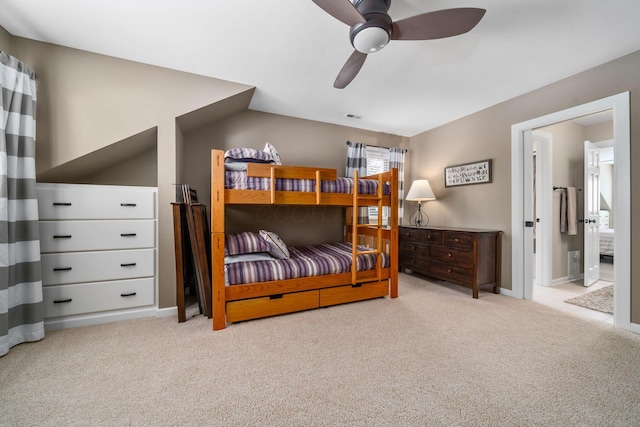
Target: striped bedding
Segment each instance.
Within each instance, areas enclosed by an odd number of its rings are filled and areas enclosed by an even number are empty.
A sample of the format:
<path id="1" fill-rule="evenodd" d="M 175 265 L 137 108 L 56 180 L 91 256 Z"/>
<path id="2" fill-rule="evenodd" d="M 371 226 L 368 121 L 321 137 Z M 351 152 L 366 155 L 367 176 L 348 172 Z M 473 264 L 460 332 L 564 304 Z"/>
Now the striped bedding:
<path id="1" fill-rule="evenodd" d="M 270 190 L 270 178 L 254 177 L 248 177 L 246 171 L 230 170 L 225 170 L 225 188 L 229 189 L 244 190 Z M 276 181 L 276 191 L 283 191 L 315 192 L 315 180 L 289 179 L 282 179 L 278 178 Z M 335 180 L 325 180 L 321 181 L 321 192 L 328 193 L 338 193 L 351 194 L 353 187 L 353 179 L 343 177 L 339 177 Z M 378 184 L 378 180 L 368 179 L 360 179 L 358 190 L 360 194 L 376 194 Z M 385 185 L 383 192 L 386 195 L 390 194 L 389 186 Z"/>
<path id="2" fill-rule="evenodd" d="M 241 262 L 224 265 L 227 285 L 234 285 L 247 283 L 289 279 L 351 272 L 352 247 L 350 243 L 329 243 L 319 245 L 300 247 L 289 247 L 290 259 L 276 259 L 265 261 Z M 375 269 L 376 254 L 362 254 L 357 256 L 357 270 L 361 271 Z M 383 254 L 383 268 L 389 267 L 389 258 L 387 254 Z"/>

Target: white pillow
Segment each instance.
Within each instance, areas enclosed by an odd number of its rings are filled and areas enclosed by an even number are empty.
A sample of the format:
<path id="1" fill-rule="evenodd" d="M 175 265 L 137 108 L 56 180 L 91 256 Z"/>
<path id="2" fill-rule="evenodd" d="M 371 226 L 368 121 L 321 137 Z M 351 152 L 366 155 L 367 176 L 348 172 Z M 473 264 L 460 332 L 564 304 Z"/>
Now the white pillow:
<path id="1" fill-rule="evenodd" d="M 274 258 L 283 259 L 288 259 L 290 256 L 287 246 L 277 234 L 269 231 L 263 230 L 258 230 L 261 237 L 270 245 L 271 249 L 269 252 Z"/>
<path id="2" fill-rule="evenodd" d="M 243 254 L 228 256 L 224 256 L 224 264 L 230 264 L 240 262 L 263 261 L 273 261 L 273 257 L 266 253 L 249 253 L 247 254 Z"/>
<path id="3" fill-rule="evenodd" d="M 268 141 L 265 146 L 263 151 L 269 153 L 272 157 L 274 161 L 277 165 L 282 165 L 281 159 L 279 154 L 275 147 L 271 144 Z"/>
<path id="4" fill-rule="evenodd" d="M 247 162 L 230 161 L 230 162 L 224 162 L 225 170 L 232 171 L 246 171 L 247 169 Z"/>

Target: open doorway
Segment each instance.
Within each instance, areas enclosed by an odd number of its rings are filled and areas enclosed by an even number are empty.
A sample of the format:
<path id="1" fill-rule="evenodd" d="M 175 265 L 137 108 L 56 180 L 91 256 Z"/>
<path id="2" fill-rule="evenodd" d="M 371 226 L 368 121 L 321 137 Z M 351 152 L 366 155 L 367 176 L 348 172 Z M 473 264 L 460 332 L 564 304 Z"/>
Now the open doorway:
<path id="1" fill-rule="evenodd" d="M 614 150 L 616 161 L 614 175 L 615 182 L 614 217 L 616 236 L 614 247 L 616 258 L 613 266 L 614 284 L 614 324 L 621 329 L 630 329 L 630 160 L 630 134 L 629 93 L 627 92 L 516 124 L 512 126 L 512 295 L 520 298 L 533 299 L 534 267 L 533 251 L 535 214 L 533 206 L 533 182 L 532 131 L 554 124 L 608 110 L 613 110 Z"/>
<path id="2" fill-rule="evenodd" d="M 604 111 L 572 119 L 533 130 L 534 184 L 534 206 L 536 221 L 534 225 L 534 250 L 535 276 L 532 297 L 534 301 L 586 318 L 613 323 L 613 231 L 609 216 L 613 217 L 613 167 L 614 161 L 613 110 Z"/>

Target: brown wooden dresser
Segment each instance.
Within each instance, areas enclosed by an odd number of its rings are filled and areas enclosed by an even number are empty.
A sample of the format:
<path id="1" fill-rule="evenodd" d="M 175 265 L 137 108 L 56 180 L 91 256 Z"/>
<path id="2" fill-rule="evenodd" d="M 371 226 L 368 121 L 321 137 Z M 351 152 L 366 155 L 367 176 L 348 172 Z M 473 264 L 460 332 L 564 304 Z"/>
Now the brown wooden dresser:
<path id="1" fill-rule="evenodd" d="M 501 231 L 459 228 L 423 227 L 399 226 L 399 270 L 408 269 L 414 272 L 472 288 L 473 298 L 478 298 L 478 288 L 491 286 L 494 293 L 500 293 Z"/>

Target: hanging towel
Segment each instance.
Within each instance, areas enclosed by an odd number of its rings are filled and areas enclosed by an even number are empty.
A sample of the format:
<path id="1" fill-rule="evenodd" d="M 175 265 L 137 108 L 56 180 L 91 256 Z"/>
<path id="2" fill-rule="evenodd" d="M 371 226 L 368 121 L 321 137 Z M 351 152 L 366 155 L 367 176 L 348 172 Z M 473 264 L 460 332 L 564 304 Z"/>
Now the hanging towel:
<path id="1" fill-rule="evenodd" d="M 563 233 L 567 231 L 567 193 L 565 189 L 560 189 L 560 223 L 559 221 L 560 228 L 559 232 Z"/>
<path id="2" fill-rule="evenodd" d="M 576 187 L 567 187 L 566 195 L 567 197 L 566 203 L 567 205 L 567 227 L 568 235 L 578 235 L 576 204 Z"/>

